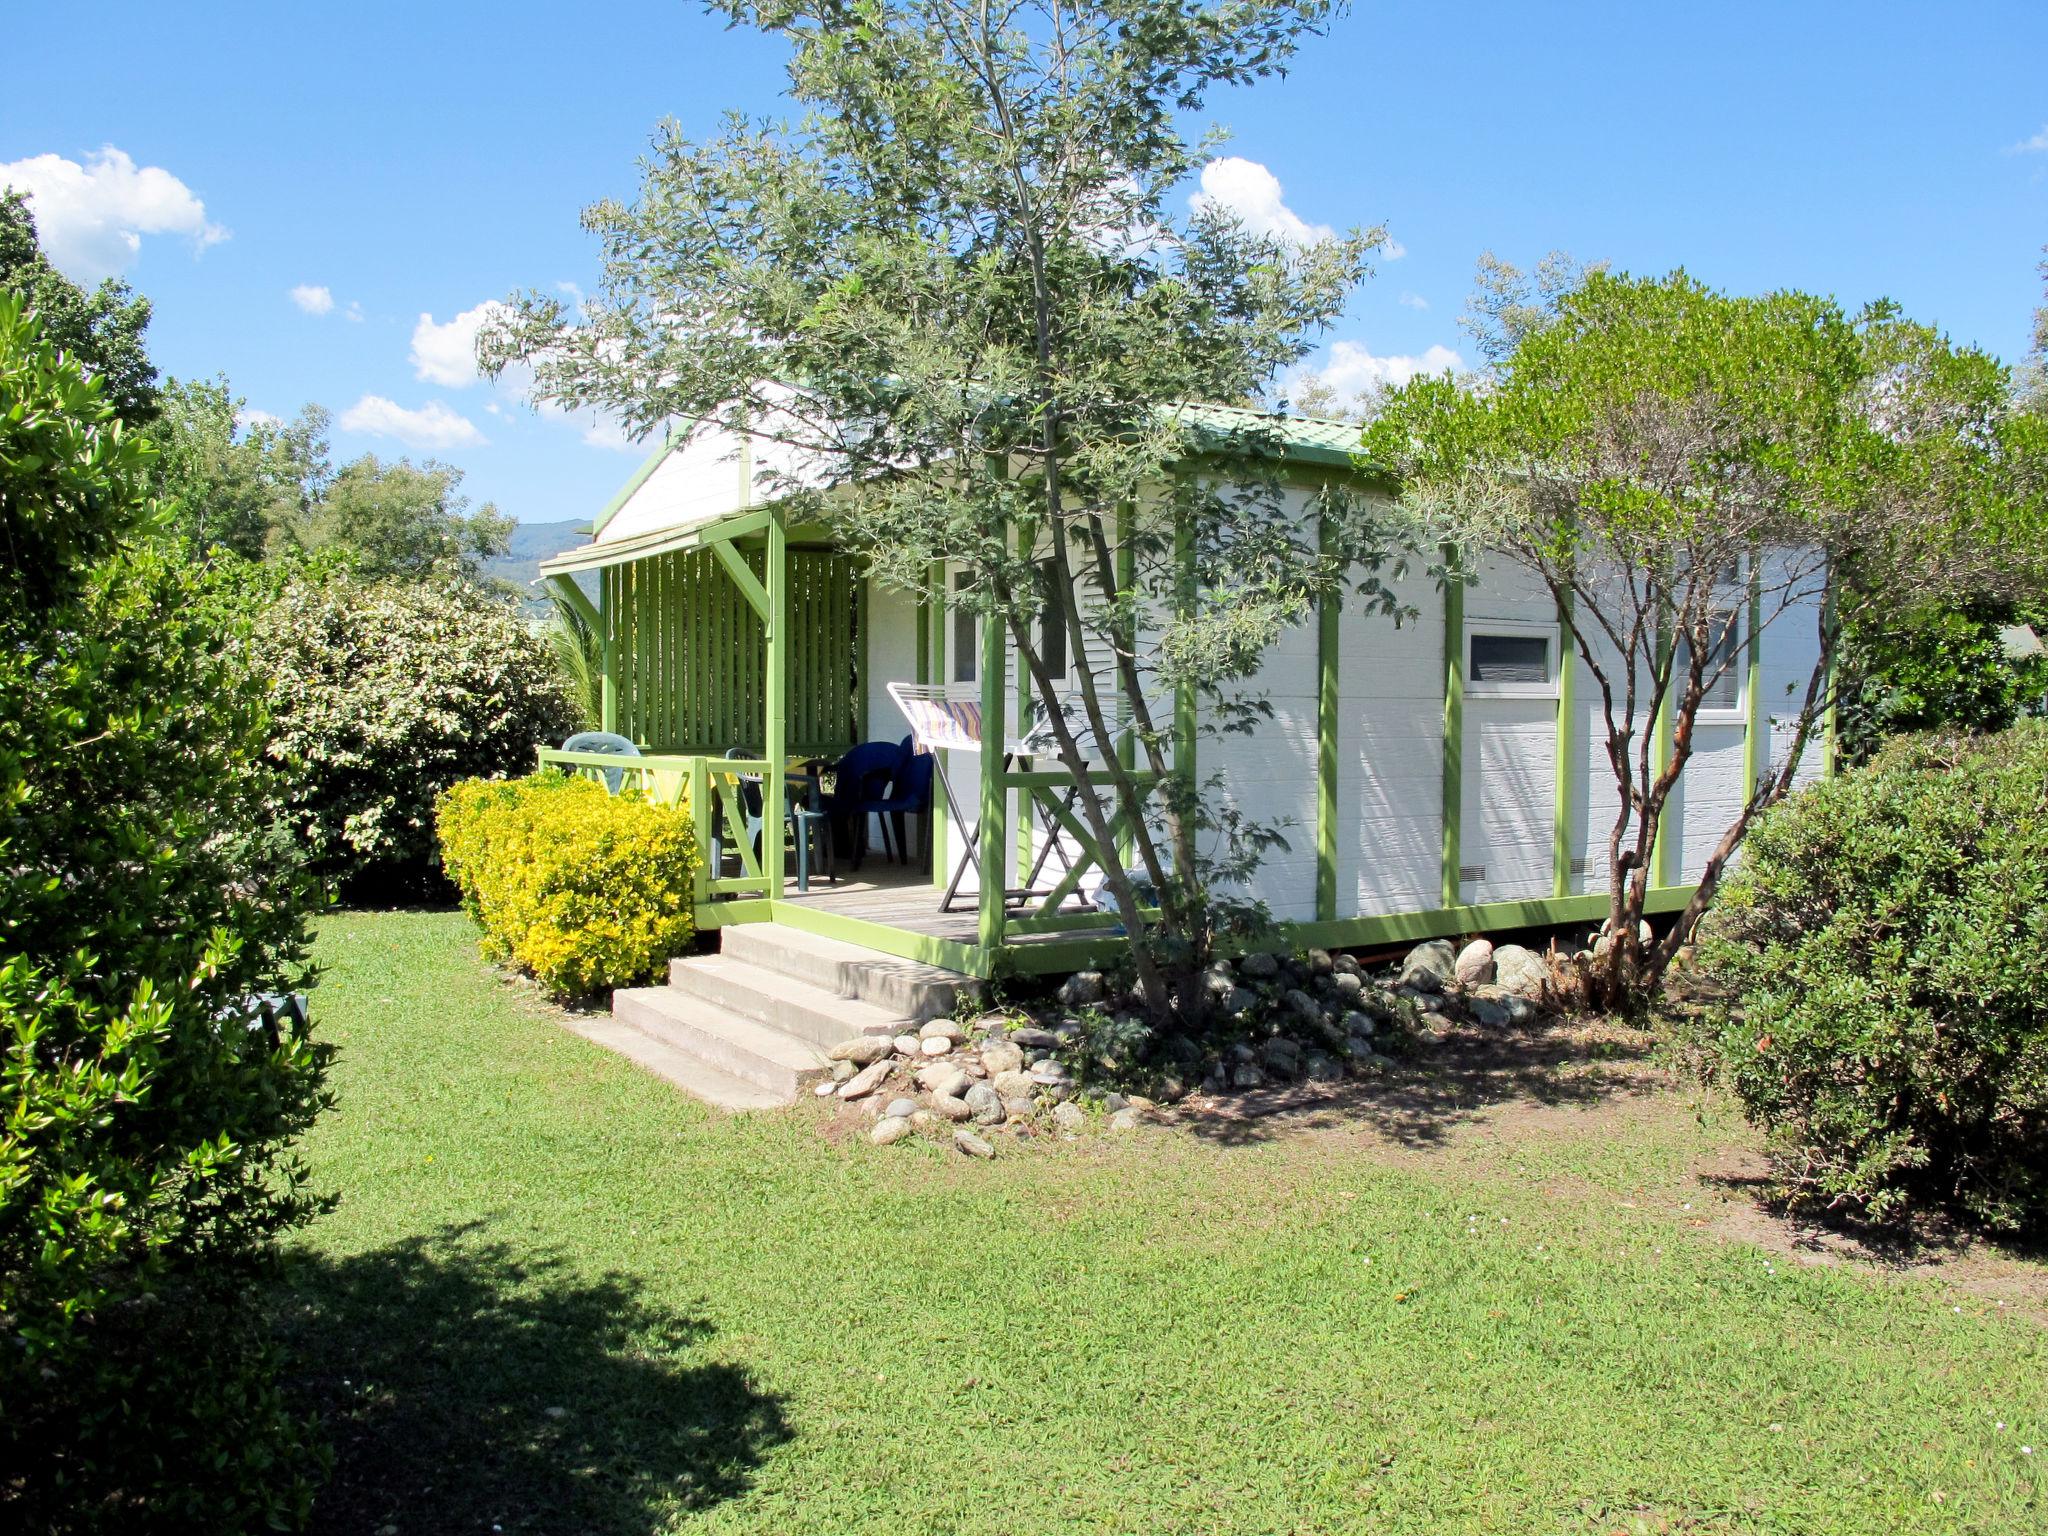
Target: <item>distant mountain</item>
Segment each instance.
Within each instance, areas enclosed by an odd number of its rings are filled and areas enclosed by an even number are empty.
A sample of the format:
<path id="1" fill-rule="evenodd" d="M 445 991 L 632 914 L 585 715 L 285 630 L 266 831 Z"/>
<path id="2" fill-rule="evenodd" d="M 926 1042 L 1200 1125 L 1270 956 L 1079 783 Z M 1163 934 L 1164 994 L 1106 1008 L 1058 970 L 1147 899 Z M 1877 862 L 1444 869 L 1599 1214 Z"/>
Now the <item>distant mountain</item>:
<path id="1" fill-rule="evenodd" d="M 515 524 L 507 553 L 482 563 L 482 576 L 503 580 L 518 588 L 521 597 L 534 602 L 544 601 L 544 592 L 532 584 L 538 576 L 540 562 L 586 541 L 588 536 L 578 531 L 586 525 L 583 518 L 553 522 Z"/>

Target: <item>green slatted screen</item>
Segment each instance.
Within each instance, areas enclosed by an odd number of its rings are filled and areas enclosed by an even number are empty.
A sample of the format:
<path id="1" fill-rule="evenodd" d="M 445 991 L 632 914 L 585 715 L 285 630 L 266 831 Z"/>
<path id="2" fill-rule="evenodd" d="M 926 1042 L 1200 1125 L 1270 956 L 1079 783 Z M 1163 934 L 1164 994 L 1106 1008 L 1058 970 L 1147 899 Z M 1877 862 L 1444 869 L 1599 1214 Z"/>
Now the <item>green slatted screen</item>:
<path id="1" fill-rule="evenodd" d="M 662 555 L 606 569 L 605 578 L 620 668 L 618 730 L 652 751 L 721 753 L 735 745 L 759 752 L 764 738 L 765 648 L 763 623 L 709 550 Z M 837 755 L 861 738 L 863 643 L 856 565 L 849 556 L 825 550 L 792 550 L 789 554 L 789 742 L 795 755 Z M 763 575 L 764 555 L 756 550 L 746 555 L 757 576 Z"/>

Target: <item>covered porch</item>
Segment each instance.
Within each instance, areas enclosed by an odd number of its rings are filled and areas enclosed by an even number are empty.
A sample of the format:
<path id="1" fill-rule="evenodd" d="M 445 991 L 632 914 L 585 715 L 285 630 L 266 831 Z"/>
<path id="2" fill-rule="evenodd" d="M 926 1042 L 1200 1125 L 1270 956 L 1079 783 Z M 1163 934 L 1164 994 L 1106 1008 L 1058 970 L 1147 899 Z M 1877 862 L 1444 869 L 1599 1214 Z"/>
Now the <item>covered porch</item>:
<path id="1" fill-rule="evenodd" d="M 902 739 L 912 728 L 885 685 L 934 686 L 946 675 L 948 650 L 970 639 L 979 652 L 967 687 L 982 719 L 1003 722 L 1026 710 L 1007 642 L 997 627 L 953 624 L 940 567 L 917 594 L 882 588 L 819 525 L 788 526 L 778 508 L 765 507 L 579 548 L 544 565 L 544 580 L 601 637 L 603 729 L 634 742 L 639 757 L 543 749 L 541 764 L 627 786 L 690 811 L 703 855 L 694 901 L 700 929 L 772 921 L 976 976 L 1068 970 L 1102 959 L 1121 941 L 1116 917 L 1094 909 L 1088 893 L 1104 862 L 1069 805 L 1071 777 L 1005 751 L 936 750 L 959 820 L 938 789 L 912 862 L 886 862 L 878 837 L 858 872 L 846 847 L 836 848 L 831 878 L 817 867 L 801 882 L 795 840 L 812 836 L 817 794 L 833 763 L 862 741 Z M 984 881 L 965 852 L 977 824 L 1000 874 Z M 959 888 L 947 911 L 941 899 L 959 868 Z"/>

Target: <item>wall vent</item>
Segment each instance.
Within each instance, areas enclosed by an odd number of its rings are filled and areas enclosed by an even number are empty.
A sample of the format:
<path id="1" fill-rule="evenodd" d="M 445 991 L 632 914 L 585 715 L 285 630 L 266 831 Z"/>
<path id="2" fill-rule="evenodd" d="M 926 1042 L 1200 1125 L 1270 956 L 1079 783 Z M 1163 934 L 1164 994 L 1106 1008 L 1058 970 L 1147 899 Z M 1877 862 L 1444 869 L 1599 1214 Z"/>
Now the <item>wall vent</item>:
<path id="1" fill-rule="evenodd" d="M 1485 882 L 1487 875 L 1487 866 L 1483 864 L 1476 865 L 1460 865 L 1459 872 L 1460 880 L 1464 882 Z"/>
<path id="2" fill-rule="evenodd" d="M 1575 856 L 1570 859 L 1569 864 L 1570 872 L 1574 875 L 1583 875 L 1589 872 L 1592 860 L 1586 856 Z"/>

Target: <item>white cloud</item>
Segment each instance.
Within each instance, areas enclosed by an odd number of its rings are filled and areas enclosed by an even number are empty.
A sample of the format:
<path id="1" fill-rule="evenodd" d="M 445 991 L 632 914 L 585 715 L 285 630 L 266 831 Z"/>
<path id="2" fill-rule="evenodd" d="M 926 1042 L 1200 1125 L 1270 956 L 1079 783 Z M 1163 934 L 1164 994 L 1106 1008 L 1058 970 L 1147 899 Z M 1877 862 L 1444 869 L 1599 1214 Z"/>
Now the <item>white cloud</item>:
<path id="1" fill-rule="evenodd" d="M 331 312 L 334 306 L 334 300 L 330 289 L 323 285 L 299 284 L 290 289 L 290 297 L 295 306 L 307 314 L 319 316 Z"/>
<path id="2" fill-rule="evenodd" d="M 1382 236 L 1382 242 L 1377 252 L 1380 259 L 1387 261 L 1399 260 L 1408 253 L 1407 247 L 1390 235 Z"/>
<path id="3" fill-rule="evenodd" d="M 366 394 L 339 416 L 338 425 L 344 430 L 395 438 L 410 447 L 425 450 L 481 445 L 487 441 L 473 422 L 436 400 L 416 410 L 405 408 L 384 397 Z"/>
<path id="4" fill-rule="evenodd" d="M 412 334 L 410 358 L 417 378 L 446 387 L 464 388 L 478 379 L 476 348 L 479 331 L 488 323 L 511 314 L 509 308 L 497 300 L 487 300 L 437 325 L 430 313 L 422 312 Z"/>
<path id="5" fill-rule="evenodd" d="M 2048 153 L 2048 125 L 2044 125 L 2040 130 L 2030 137 L 2010 146 L 2008 153 Z"/>
<path id="6" fill-rule="evenodd" d="M 1459 353 L 1438 343 L 1419 355 L 1375 355 L 1359 342 L 1339 341 L 1333 345 L 1328 363 L 1323 368 L 1300 371 L 1289 380 L 1284 392 L 1292 399 L 1297 399 L 1313 385 L 1326 389 L 1343 401 L 1350 401 L 1386 388 L 1398 388 L 1418 376 L 1462 371 L 1465 365 Z"/>
<path id="7" fill-rule="evenodd" d="M 1212 160 L 1201 169 L 1200 190 L 1189 197 L 1190 206 L 1198 213 L 1216 209 L 1235 218 L 1251 233 L 1298 245 L 1336 238 L 1331 226 L 1308 223 L 1285 204 L 1282 184 L 1264 164 L 1234 156 Z"/>
<path id="8" fill-rule="evenodd" d="M 1427 311 L 1430 307 L 1429 301 L 1424 297 L 1411 291 L 1404 291 L 1399 294 L 1398 302 L 1405 307 L 1421 311 Z"/>
<path id="9" fill-rule="evenodd" d="M 282 418 L 272 413 L 251 407 L 244 407 L 236 413 L 235 424 L 238 429 L 246 432 L 259 428 L 281 428 L 284 424 Z"/>
<path id="10" fill-rule="evenodd" d="M 177 234 L 190 238 L 197 252 L 229 238 L 229 231 L 207 220 L 203 203 L 181 180 L 159 167 L 137 167 L 129 155 L 109 145 L 77 162 L 50 153 L 0 165 L 0 184 L 28 193 L 43 249 L 54 266 L 73 279 L 89 285 L 124 271 L 136 260 L 144 235 Z"/>

